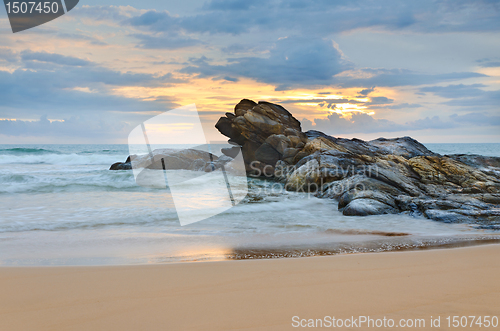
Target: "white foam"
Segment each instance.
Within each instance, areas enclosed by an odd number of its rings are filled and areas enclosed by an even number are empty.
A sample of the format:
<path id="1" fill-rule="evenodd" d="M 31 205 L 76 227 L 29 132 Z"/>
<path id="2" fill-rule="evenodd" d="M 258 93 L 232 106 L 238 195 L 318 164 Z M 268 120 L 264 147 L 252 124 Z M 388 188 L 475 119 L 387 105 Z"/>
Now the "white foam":
<path id="1" fill-rule="evenodd" d="M 92 154 L 81 155 L 79 154 L 38 154 L 16 155 L 4 155 L 0 155 L 0 164 L 43 164 L 66 165 L 107 165 L 108 167 L 115 162 L 124 162 L 127 156 L 120 155 Z"/>

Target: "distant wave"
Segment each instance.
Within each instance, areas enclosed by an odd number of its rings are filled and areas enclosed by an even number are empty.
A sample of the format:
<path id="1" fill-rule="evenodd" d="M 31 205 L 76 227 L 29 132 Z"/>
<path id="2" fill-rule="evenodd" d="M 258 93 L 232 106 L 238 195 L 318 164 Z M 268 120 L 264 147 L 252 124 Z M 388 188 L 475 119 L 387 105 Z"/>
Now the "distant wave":
<path id="1" fill-rule="evenodd" d="M 145 213 L 140 210 L 128 217 L 114 217 L 95 218 L 91 220 L 79 220 L 77 216 L 76 219 L 59 219 L 56 221 L 41 220 L 36 222 L 24 222 L 19 220 L 15 222 L 0 222 L 0 233 L 38 231 L 53 231 L 76 230 L 83 230 L 96 229 L 108 227 L 121 227 L 125 226 L 140 227 L 144 227 L 161 226 L 166 224 L 166 222 L 178 222 L 177 215 L 174 209 L 164 208 L 161 213 L 152 214 L 151 212 L 145 217 Z"/>
<path id="2" fill-rule="evenodd" d="M 52 150 L 49 150 L 41 148 L 8 148 L 6 149 L 0 149 L 0 154 L 5 154 L 10 155 L 15 154 L 13 155 L 24 154 L 61 154 L 60 152 Z"/>
<path id="3" fill-rule="evenodd" d="M 370 230 L 348 229 L 328 229 L 324 231 L 326 232 L 325 233 L 335 234 L 348 235 L 374 235 L 391 237 L 408 236 L 410 235 L 410 233 L 402 232 L 391 232 L 374 230 Z"/>
<path id="4" fill-rule="evenodd" d="M 154 189 L 148 189 L 138 186 L 135 182 L 132 172 L 113 172 L 105 170 L 75 171 L 71 174 L 67 172 L 61 173 L 57 170 L 45 172 L 45 176 L 40 176 L 40 173 L 28 174 L 0 174 L 0 194 L 13 193 L 45 193 L 64 192 L 99 191 L 151 191 Z"/>
<path id="5" fill-rule="evenodd" d="M 104 165 L 109 166 L 113 163 L 126 160 L 126 156 L 121 156 L 105 154 L 75 154 L 77 153 L 69 154 L 63 154 L 56 152 L 48 152 L 45 150 L 41 150 L 44 152 L 28 152 L 24 151 L 17 154 L 0 154 L 0 164 L 43 164 L 66 165 Z M 30 149 L 22 149 L 26 151 Z"/>

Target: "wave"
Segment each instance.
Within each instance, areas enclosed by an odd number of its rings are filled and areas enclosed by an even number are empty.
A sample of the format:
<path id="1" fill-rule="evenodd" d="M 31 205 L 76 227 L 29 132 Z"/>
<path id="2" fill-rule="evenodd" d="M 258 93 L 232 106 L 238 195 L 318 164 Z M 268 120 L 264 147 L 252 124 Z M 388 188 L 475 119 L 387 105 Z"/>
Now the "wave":
<path id="1" fill-rule="evenodd" d="M 283 248 L 276 247 L 262 248 L 258 247 L 240 248 L 233 249 L 232 252 L 227 255 L 227 259 L 233 260 L 256 259 L 295 258 L 301 257 L 323 256 L 358 253 L 369 253 L 399 251 L 451 248 L 472 246 L 484 244 L 500 244 L 500 237 L 496 236 L 475 236 L 461 237 L 451 237 L 429 238 L 421 237 L 402 239 L 393 238 L 394 240 L 387 239 L 376 241 L 363 241 L 346 243 L 342 242 L 338 242 L 323 246 L 304 245 L 300 246 Z"/>
<path id="2" fill-rule="evenodd" d="M 386 231 L 372 230 L 350 229 L 327 229 L 324 233 L 331 234 L 352 235 L 373 235 L 390 237 L 409 236 L 410 234 L 411 233 L 401 232 L 394 232 Z"/>
<path id="3" fill-rule="evenodd" d="M 146 211 L 136 211 L 136 214 L 131 217 L 124 217 L 118 218 L 114 217 L 104 218 L 95 218 L 92 220 L 85 219 L 81 220 L 64 219 L 59 219 L 56 221 L 39 220 L 36 222 L 26 222 L 18 220 L 15 222 L 0 222 L 0 233 L 19 232 L 46 231 L 88 230 L 115 227 L 151 227 L 164 226 L 168 223 L 178 223 L 177 215 L 173 209 L 165 208 L 160 212 L 153 214 L 149 211 L 148 217 L 137 218 L 144 215 Z"/>
<path id="4" fill-rule="evenodd" d="M 0 154 L 0 164 L 41 164 L 64 165 L 105 165 L 109 167 L 112 163 L 123 161 L 126 159 L 127 155 L 93 154 L 80 154 L 72 153 L 74 154 L 49 153 L 44 152 L 36 153 L 23 153 L 21 155 L 9 154 Z"/>
<path id="5" fill-rule="evenodd" d="M 131 172 L 111 171 L 106 170 L 74 171 L 71 175 L 67 172 L 56 171 L 47 172 L 41 177 L 39 173 L 27 174 L 17 174 L 13 173 L 7 174 L 0 174 L 0 194 L 13 193 L 45 193 L 68 192 L 95 191 L 154 191 L 154 189 L 143 188 L 137 185 Z"/>
<path id="6" fill-rule="evenodd" d="M 60 152 L 53 150 L 49 150 L 41 148 L 8 148 L 6 149 L 0 149 L 0 154 L 9 154 L 7 155 L 16 154 L 61 154 Z"/>

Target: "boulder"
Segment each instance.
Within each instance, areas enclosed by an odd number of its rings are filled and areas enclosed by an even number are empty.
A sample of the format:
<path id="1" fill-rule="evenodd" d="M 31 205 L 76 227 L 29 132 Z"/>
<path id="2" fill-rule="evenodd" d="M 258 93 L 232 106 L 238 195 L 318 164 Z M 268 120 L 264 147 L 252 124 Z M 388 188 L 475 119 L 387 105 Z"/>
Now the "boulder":
<path id="1" fill-rule="evenodd" d="M 110 170 L 125 170 L 146 168 L 156 170 L 171 169 L 180 169 L 204 171 L 208 165 L 214 164 L 217 169 L 225 163 L 226 163 L 233 159 L 224 155 L 220 158 L 215 155 L 204 151 L 193 149 L 186 149 L 182 150 L 172 149 L 155 149 L 152 154 L 134 155 L 130 155 L 124 163 L 118 162 L 112 165 Z"/>
<path id="2" fill-rule="evenodd" d="M 350 216 L 366 216 L 370 215 L 391 214 L 399 213 L 399 211 L 393 207 L 373 199 L 363 198 L 351 201 L 342 211 L 343 215 Z"/>
<path id="3" fill-rule="evenodd" d="M 109 170 L 131 170 L 132 168 L 132 166 L 130 162 L 116 162 L 110 166 Z"/>
<path id="4" fill-rule="evenodd" d="M 276 162 L 283 159 L 284 152 L 286 148 L 294 146 L 307 139 L 302 132 L 300 122 L 291 115 L 286 109 L 281 106 L 267 102 L 262 102 L 256 103 L 247 99 L 242 99 L 235 107 L 235 112 L 229 116 L 221 117 L 215 127 L 224 135 L 228 137 L 230 142 L 234 142 L 242 146 L 243 157 L 247 166 L 247 171 L 253 171 L 250 166 L 251 162 L 256 161 L 262 162 L 265 165 L 275 166 Z M 295 137 L 290 140 L 290 136 Z"/>

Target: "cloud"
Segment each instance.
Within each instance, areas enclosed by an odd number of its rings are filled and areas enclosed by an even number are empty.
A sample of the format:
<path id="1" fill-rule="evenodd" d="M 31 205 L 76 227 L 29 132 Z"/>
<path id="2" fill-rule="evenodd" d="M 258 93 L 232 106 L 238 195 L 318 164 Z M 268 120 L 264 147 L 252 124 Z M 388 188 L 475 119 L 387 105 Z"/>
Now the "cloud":
<path id="1" fill-rule="evenodd" d="M 80 70 L 62 75 L 52 72 L 36 72 L 17 70 L 12 73 L 0 71 L 0 97 L 2 101 L 0 109 L 4 117 L 31 117 L 39 112 L 43 111 L 56 118 L 60 118 L 62 114 L 81 112 L 87 113 L 108 111 L 135 112 L 160 111 L 171 105 L 173 101 L 167 102 L 144 101 L 140 99 L 128 98 L 110 93 L 106 85 L 97 79 L 93 82 L 77 81 Z"/>
<path id="2" fill-rule="evenodd" d="M 498 61 L 498 58 L 495 60 L 487 58 L 483 58 L 485 59 L 480 59 L 476 61 L 479 65 L 481 67 L 485 68 L 496 67 L 500 67 L 500 61 Z"/>
<path id="3" fill-rule="evenodd" d="M 364 89 L 358 92 L 358 94 L 365 97 L 370 94 L 370 93 L 374 91 L 375 87 L 370 88 Z"/>
<path id="4" fill-rule="evenodd" d="M 461 115 L 454 114 L 447 119 L 443 119 L 439 116 L 427 117 L 401 124 L 392 121 L 387 119 L 376 119 L 366 113 L 358 112 L 353 112 L 346 115 L 333 112 L 325 118 L 317 118 L 312 121 L 307 119 L 302 119 L 302 127 L 306 130 L 316 130 L 335 135 L 341 134 L 391 132 L 412 131 L 450 129 L 464 127 L 469 128 L 473 127 L 496 126 L 500 126 L 500 116 L 496 115 L 491 116 L 485 113 L 477 112 Z"/>
<path id="5" fill-rule="evenodd" d="M 75 33 L 57 32 L 55 35 L 57 38 L 70 40 L 74 41 L 77 40 L 88 41 L 90 44 L 98 46 L 106 46 L 109 44 L 95 37 L 80 33 Z"/>
<path id="6" fill-rule="evenodd" d="M 421 92 L 432 93 L 441 97 L 446 98 L 451 100 L 442 103 L 449 106 L 468 108 L 476 107 L 477 108 L 481 107 L 490 109 L 493 111 L 498 111 L 498 105 L 500 105 L 500 90 L 486 91 L 480 88 L 485 88 L 488 86 L 481 84 L 473 84 L 469 85 L 459 84 L 460 85 L 437 86 L 425 87 L 420 89 Z"/>
<path id="7" fill-rule="evenodd" d="M 464 79 L 473 78 L 487 77 L 487 75 L 474 72 L 459 72 L 440 74 L 424 74 L 404 69 L 362 69 L 357 72 L 354 72 L 353 75 L 344 75 L 335 77 L 334 82 L 339 86 L 348 88 L 349 87 L 357 87 L 361 86 L 365 87 L 374 86 L 387 87 L 410 86 L 415 86 L 440 83 L 442 82 L 453 81 Z"/>
<path id="8" fill-rule="evenodd" d="M 196 74 L 200 77 L 211 77 L 225 75 L 250 78 L 260 82 L 276 86 L 276 91 L 291 89 L 296 87 L 337 86 L 346 88 L 355 87 L 366 87 L 363 91 L 368 94 L 376 86 L 384 87 L 415 86 L 452 81 L 470 78 L 487 77 L 487 75 L 473 72 L 462 72 L 439 74 L 425 74 L 403 69 L 367 69 L 351 70 L 354 66 L 342 56 L 341 52 L 332 41 L 312 38 L 290 37 L 276 41 L 275 47 L 270 49 L 268 57 L 248 57 L 230 58 L 227 65 L 212 65 L 205 56 L 190 60 L 192 65 L 187 66 L 180 70 L 181 73 Z"/>
<path id="9" fill-rule="evenodd" d="M 394 100 L 383 96 L 379 96 L 381 97 L 372 97 L 370 98 L 370 102 L 364 103 L 364 105 L 371 106 L 371 105 L 375 105 L 388 104 L 393 103 Z"/>
<path id="10" fill-rule="evenodd" d="M 24 51 L 16 54 L 21 67 L 11 72 L 0 70 L 0 107 L 3 117 L 19 117 L 21 113 L 29 118 L 41 110 L 46 110 L 50 115 L 79 111 L 91 112 L 110 111 L 132 112 L 151 111 L 159 111 L 176 105 L 171 98 L 156 101 L 127 98 L 114 93 L 113 89 L 117 87 L 130 86 L 168 86 L 169 84 L 182 81 L 175 79 L 172 74 L 158 75 L 115 71 L 101 66 L 96 63 L 86 60 L 54 53 Z"/>
<path id="11" fill-rule="evenodd" d="M 465 98 L 482 96 L 486 92 L 480 89 L 486 87 L 486 85 L 480 84 L 473 84 L 469 85 L 459 84 L 458 85 L 438 86 L 425 87 L 418 89 L 422 92 L 428 93 L 432 93 L 441 97 L 446 98 L 452 99 L 457 98 Z"/>
<path id="12" fill-rule="evenodd" d="M 263 0 L 255 1 L 233 0 L 213 0 L 205 3 L 197 14 L 178 17 L 164 11 L 151 10 L 139 13 L 125 10 L 120 7 L 108 7 L 105 13 L 86 8 L 85 15 L 92 15 L 98 19 L 105 17 L 113 17 L 122 22 L 150 29 L 152 31 L 174 31 L 182 30 L 191 32 L 216 34 L 221 33 L 236 35 L 253 31 L 270 32 L 279 30 L 294 33 L 301 31 L 314 36 L 325 37 L 332 34 L 366 28 L 373 28 L 389 31 L 407 31 L 423 33 L 500 31 L 499 6 L 498 1 L 439 1 L 425 0 L 417 2 L 402 2 L 395 0 L 369 1 L 335 1 L 319 0 L 315 1 Z M 132 18 L 124 18 L 132 14 Z"/>
<path id="13" fill-rule="evenodd" d="M 0 61 L 5 61 L 10 63 L 14 63 L 19 61 L 19 57 L 18 54 L 10 49 L 2 47 L 1 49 L 0 47 Z"/>
<path id="14" fill-rule="evenodd" d="M 350 64 L 342 58 L 342 53 L 334 46 L 333 41 L 313 38 L 290 37 L 276 41 L 275 48 L 271 49 L 268 58 L 254 57 L 229 58 L 229 65 L 211 65 L 206 58 L 192 61 L 193 65 L 183 68 L 182 73 L 196 74 L 200 77 L 207 77 L 223 75 L 251 78 L 264 83 L 276 85 L 278 90 L 289 89 L 296 86 L 330 85 L 333 76 L 349 68 Z"/>
<path id="15" fill-rule="evenodd" d="M 312 122 L 304 118 L 302 122 L 304 130 L 310 130 L 312 129 L 324 132 L 328 134 L 362 133 L 391 132 L 401 131 L 405 129 L 405 127 L 387 119 L 375 119 L 370 115 L 360 112 L 353 112 L 349 118 L 337 113 L 332 113 L 325 119 L 319 119 L 317 118 Z"/>
<path id="16" fill-rule="evenodd" d="M 441 129 L 445 129 L 454 128 L 458 125 L 450 121 L 444 121 L 438 116 L 434 116 L 432 117 L 428 117 L 405 123 L 405 130 L 414 130 Z"/>
<path id="17" fill-rule="evenodd" d="M 220 49 L 223 53 L 231 55 L 249 53 L 255 54 L 256 53 L 261 53 L 265 51 L 266 51 L 266 46 L 260 43 L 258 44 L 248 44 L 236 43 L 230 45 L 226 47 L 223 47 Z"/>
<path id="18" fill-rule="evenodd" d="M 396 110 L 403 109 L 415 108 L 419 108 L 423 106 L 419 104 L 402 103 L 400 104 L 399 104 L 388 106 L 378 107 L 380 108 Z M 375 110 L 375 106 L 370 108 L 374 108 Z"/>
<path id="19" fill-rule="evenodd" d="M 95 6 L 83 5 L 83 6 L 76 8 L 71 12 L 73 16 L 94 19 L 92 20 L 99 21 L 123 22 L 132 17 L 136 17 L 141 14 L 141 11 L 131 6 Z"/>
<path id="20" fill-rule="evenodd" d="M 207 2 L 203 5 L 203 9 L 209 10 L 226 11 L 246 11 L 250 9 L 254 9 L 258 10 L 263 7 L 267 5 L 268 0 L 240 1 L 242 0 L 220 0 L 216 1 L 211 1 Z"/>
<path id="21" fill-rule="evenodd" d="M 27 50 L 20 53 L 21 59 L 24 61 L 35 61 L 52 63 L 60 65 L 73 66 L 90 66 L 94 64 L 90 61 L 86 60 L 75 57 L 69 56 L 65 56 L 60 54 L 43 52 L 34 52 Z"/>
<path id="22" fill-rule="evenodd" d="M 483 67 L 487 68 L 492 67 L 500 67 L 500 61 L 493 61 L 489 62 L 481 63 L 480 66 Z"/>
<path id="23" fill-rule="evenodd" d="M 184 36 L 175 33 L 165 34 L 162 33 L 153 35 L 149 34 L 138 34 L 131 34 L 131 36 L 136 38 L 140 41 L 137 47 L 147 49 L 177 49 L 190 47 L 202 44 L 204 43 L 199 40 Z"/>
<path id="24" fill-rule="evenodd" d="M 491 116 L 485 113 L 479 113 L 469 113 L 464 115 L 460 115 L 454 114 L 449 118 L 454 121 L 463 124 L 467 125 L 488 126 L 500 126 L 500 116 L 498 115 Z"/>
<path id="25" fill-rule="evenodd" d="M 363 104 L 364 102 L 352 99 L 346 98 L 335 99 L 319 98 L 315 98 L 311 99 L 290 99 L 279 101 L 277 101 L 278 103 L 283 104 L 296 104 L 313 103 L 334 104 L 344 104 L 348 103 L 353 104 Z"/>
<path id="26" fill-rule="evenodd" d="M 451 100 L 443 103 L 450 106 L 462 107 L 475 108 L 486 108 L 496 112 L 498 112 L 499 107 L 500 103 L 500 89 L 495 91 L 485 91 L 480 95 L 476 97 L 469 98 L 456 100 Z"/>
<path id="27" fill-rule="evenodd" d="M 0 120 L 0 131 L 3 136 L 19 137 L 26 136 L 30 137 L 37 136 L 63 138 L 63 137 L 96 139 L 97 142 L 107 139 L 122 139 L 126 137 L 135 124 L 118 121 L 107 121 L 95 116 L 73 116 L 61 121 L 49 121 L 46 115 L 42 115 L 39 120 L 34 121 L 12 120 Z"/>
<path id="28" fill-rule="evenodd" d="M 336 104 L 356 104 L 360 106 L 365 106 L 376 109 L 377 108 L 388 108 L 387 104 L 392 104 L 395 100 L 382 96 L 377 97 L 368 97 L 366 101 L 362 101 L 354 99 L 348 98 L 340 98 L 336 99 L 326 98 L 296 99 L 274 100 L 272 101 L 281 104 L 304 104 L 317 103 L 321 107 L 325 107 L 329 109 L 337 109 Z"/>

